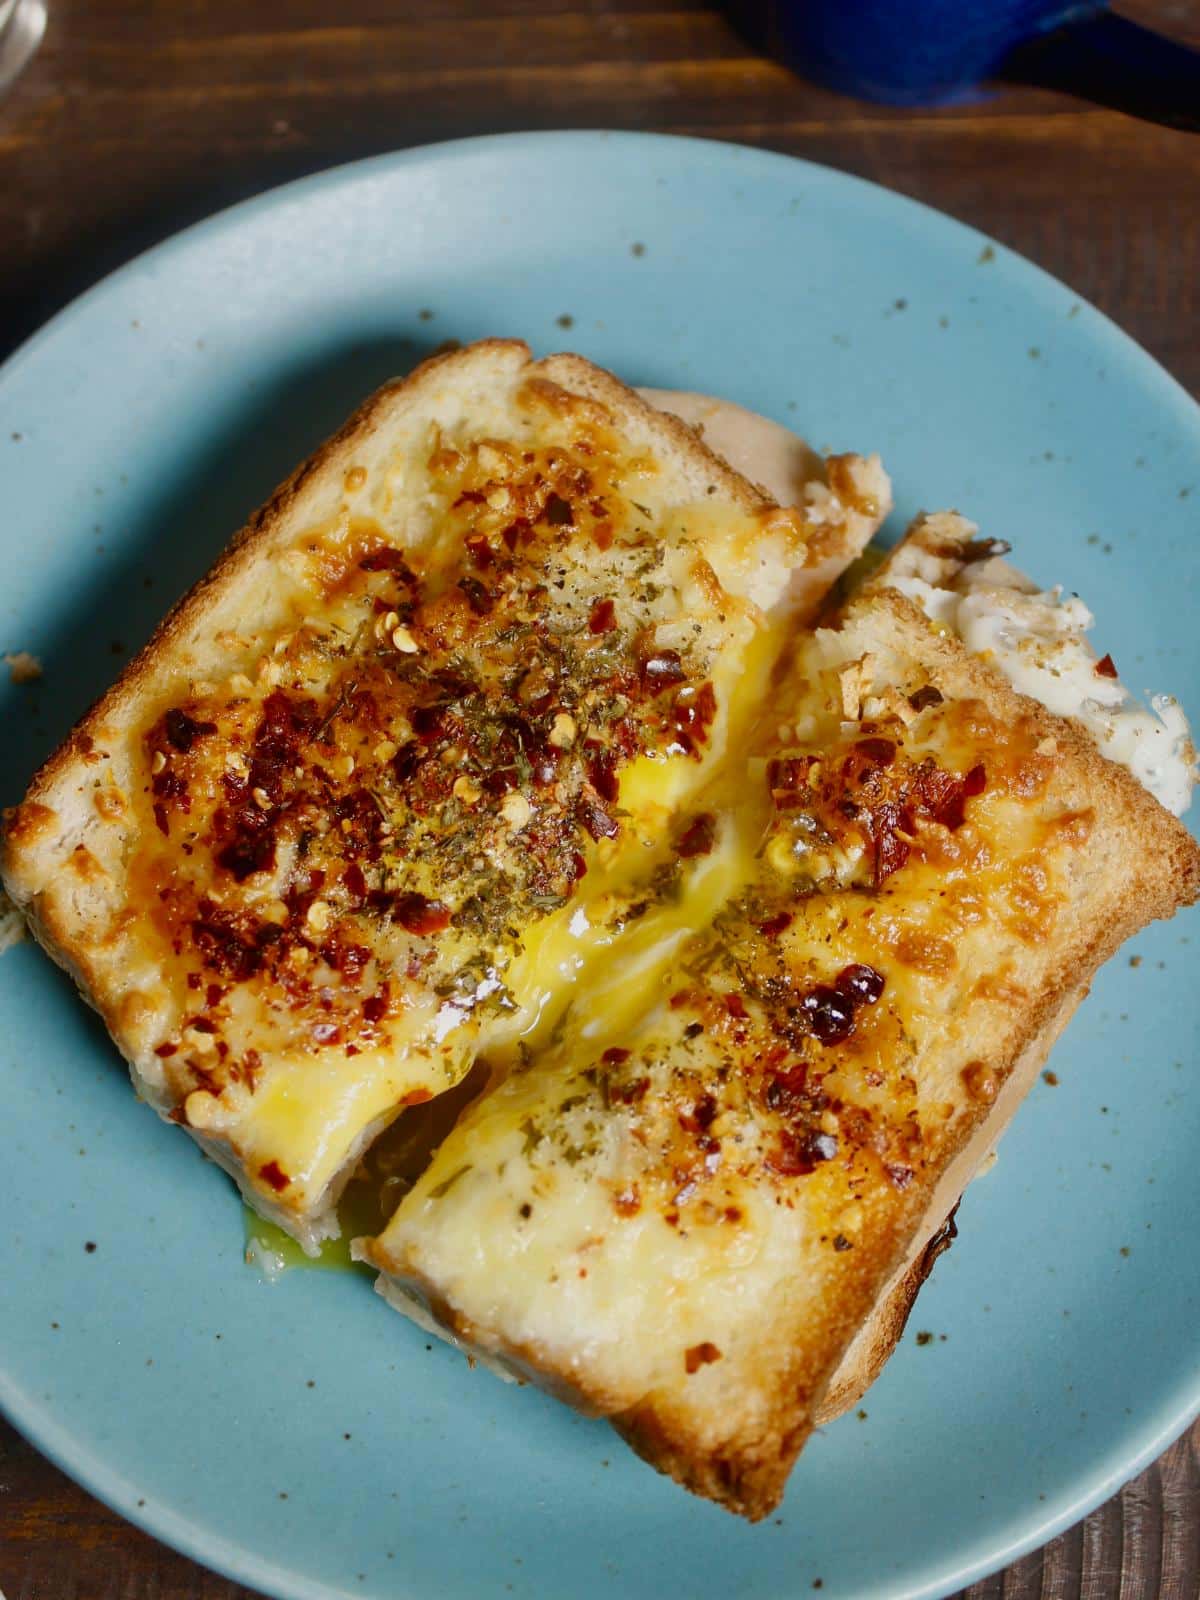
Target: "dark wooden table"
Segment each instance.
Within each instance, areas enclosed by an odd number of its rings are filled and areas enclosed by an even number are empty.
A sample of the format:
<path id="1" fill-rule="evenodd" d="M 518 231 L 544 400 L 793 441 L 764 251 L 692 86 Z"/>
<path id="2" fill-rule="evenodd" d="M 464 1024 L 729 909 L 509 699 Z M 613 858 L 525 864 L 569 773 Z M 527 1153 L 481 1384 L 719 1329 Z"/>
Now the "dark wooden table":
<path id="1" fill-rule="evenodd" d="M 748 50 L 718 10 L 679 0 L 246 0 L 50 0 L 50 29 L 36 61 L 0 110 L 0 356 L 102 273 L 207 212 L 299 174 L 373 152 L 490 130 L 579 126 L 672 130 L 770 146 L 861 174 L 974 223 L 1057 274 L 1116 319 L 1194 393 L 1200 393 L 1200 138 L 1146 125 L 1038 90 L 1006 90 L 955 108 L 904 114 L 859 104 L 807 86 Z M 0 1423 L 0 1591 L 12 1600 L 250 1600 L 248 1592 L 167 1551 L 92 1500 Z M 1200 1593 L 1200 1425 L 1119 1496 L 1050 1546 L 968 1591 L 975 1600 L 1195 1600 Z M 1197 0 L 1147 0 L 1123 8 L 1200 42 Z"/>

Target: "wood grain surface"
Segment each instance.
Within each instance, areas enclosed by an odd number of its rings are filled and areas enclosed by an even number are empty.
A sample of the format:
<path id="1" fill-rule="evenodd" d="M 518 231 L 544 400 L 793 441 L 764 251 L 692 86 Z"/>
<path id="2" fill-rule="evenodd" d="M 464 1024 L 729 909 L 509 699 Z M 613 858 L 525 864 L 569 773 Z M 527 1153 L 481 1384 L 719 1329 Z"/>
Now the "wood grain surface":
<path id="1" fill-rule="evenodd" d="M 105 271 L 208 212 L 294 176 L 370 153 L 467 134 L 509 129 L 604 126 L 684 132 L 769 146 L 857 173 L 970 221 L 1064 279 L 1145 345 L 1192 393 L 1200 393 L 1200 138 L 1129 120 L 1041 90 L 997 88 L 955 107 L 905 113 L 857 103 L 806 85 L 746 46 L 722 9 L 676 0 L 264 0 L 49 0 L 50 28 L 33 66 L 0 106 L 0 357 Z M 175 1555 L 98 1504 L 0 1422 L 0 1590 L 8 1600 L 253 1600 L 249 1592 Z M 1200 1425 L 1117 1497 L 1046 1548 L 966 1591 L 971 1600 L 1196 1600 L 1200 1593 Z M 1122 9 L 1200 43 L 1198 0 L 1141 0 Z"/>

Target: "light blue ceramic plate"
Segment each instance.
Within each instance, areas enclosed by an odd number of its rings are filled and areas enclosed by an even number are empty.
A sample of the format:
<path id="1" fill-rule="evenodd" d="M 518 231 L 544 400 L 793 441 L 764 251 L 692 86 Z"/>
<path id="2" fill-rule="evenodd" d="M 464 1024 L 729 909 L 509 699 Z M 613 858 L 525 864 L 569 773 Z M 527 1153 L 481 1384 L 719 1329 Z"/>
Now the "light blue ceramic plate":
<path id="1" fill-rule="evenodd" d="M 1195 915 L 1144 936 L 1105 973 L 1054 1060 L 1059 1086 L 1037 1085 L 991 1173 L 963 1202 L 960 1244 L 940 1263 L 899 1351 L 864 1407 L 810 1442 L 778 1518 L 752 1530 L 655 1477 L 602 1426 L 478 1372 L 395 1316 L 358 1277 L 295 1272 L 269 1287 L 241 1262 L 241 1216 L 231 1185 L 180 1136 L 137 1105 L 105 1036 L 38 950 L 23 944 L 0 959 L 0 1399 L 36 1444 L 115 1508 L 181 1549 L 274 1595 L 293 1597 L 762 1597 L 910 1597 L 943 1595 L 1069 1525 L 1165 1446 L 1200 1404 L 1200 1097 L 1194 1079 L 1200 996 L 1195 974 Z M 1200 714 L 1200 637 L 1195 626 L 1200 504 L 1200 413 L 1182 391 L 1107 321 L 1037 270 L 944 217 L 834 172 L 750 150 L 644 136 L 572 134 L 486 139 L 375 160 L 290 186 L 214 219 L 133 263 L 60 316 L 0 373 L 0 650 L 31 649 L 47 664 L 40 686 L 0 688 L 5 802 L 182 588 L 204 570 L 229 532 L 369 389 L 444 339 L 519 333 L 542 352 L 571 346 L 637 382 L 723 393 L 798 427 L 816 444 L 881 450 L 897 481 L 898 523 L 921 506 L 961 506 L 1014 544 L 1032 573 L 1080 586 L 1100 616 L 1099 636 L 1136 687 L 1172 687 Z"/>

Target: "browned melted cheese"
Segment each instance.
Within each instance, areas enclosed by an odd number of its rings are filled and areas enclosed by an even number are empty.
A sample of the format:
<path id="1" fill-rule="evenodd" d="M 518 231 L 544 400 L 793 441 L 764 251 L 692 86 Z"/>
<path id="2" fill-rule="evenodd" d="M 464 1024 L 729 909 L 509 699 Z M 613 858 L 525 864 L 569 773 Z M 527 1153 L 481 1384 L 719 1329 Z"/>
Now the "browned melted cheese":
<path id="1" fill-rule="evenodd" d="M 722 907 L 645 984 L 641 1020 L 612 1029 L 585 1006 L 555 1049 L 473 1107 L 367 1255 L 401 1284 L 414 1287 L 481 1346 L 561 1378 L 590 1406 L 617 1411 L 699 1379 L 699 1369 L 761 1340 L 785 1302 L 811 1303 L 813 1335 L 866 1270 L 857 1257 L 864 1239 L 896 1239 L 997 1080 L 973 1058 L 985 1011 L 1029 1001 L 1034 961 L 1055 930 L 1091 820 L 1051 797 L 1052 760 L 1031 717 L 1000 721 L 980 700 L 948 700 L 911 664 L 845 660 L 839 635 L 820 635 L 804 652 L 782 707 L 784 743 L 716 798 L 711 834 L 737 855 L 736 886 Z"/>

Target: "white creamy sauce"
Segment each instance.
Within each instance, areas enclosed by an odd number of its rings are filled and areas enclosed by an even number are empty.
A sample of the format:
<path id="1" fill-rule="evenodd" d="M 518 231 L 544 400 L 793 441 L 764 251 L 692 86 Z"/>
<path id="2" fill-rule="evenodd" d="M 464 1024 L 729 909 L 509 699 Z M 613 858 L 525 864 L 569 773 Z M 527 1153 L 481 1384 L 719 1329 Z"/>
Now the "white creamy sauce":
<path id="1" fill-rule="evenodd" d="M 1053 712 L 1074 718 L 1089 730 L 1105 757 L 1125 766 L 1172 814 L 1179 815 L 1188 808 L 1196 775 L 1196 755 L 1184 713 L 1172 695 L 1153 695 L 1147 709 L 1119 679 L 1097 673 L 1097 660 L 1085 637 L 1095 618 L 1079 597 L 1062 598 L 1061 590 L 1027 594 L 1014 589 L 985 586 L 969 587 L 963 592 L 937 588 L 916 577 L 896 577 L 893 585 L 920 605 L 931 619 L 953 630 L 972 653 L 990 659 L 1019 692 L 1036 699 Z"/>

